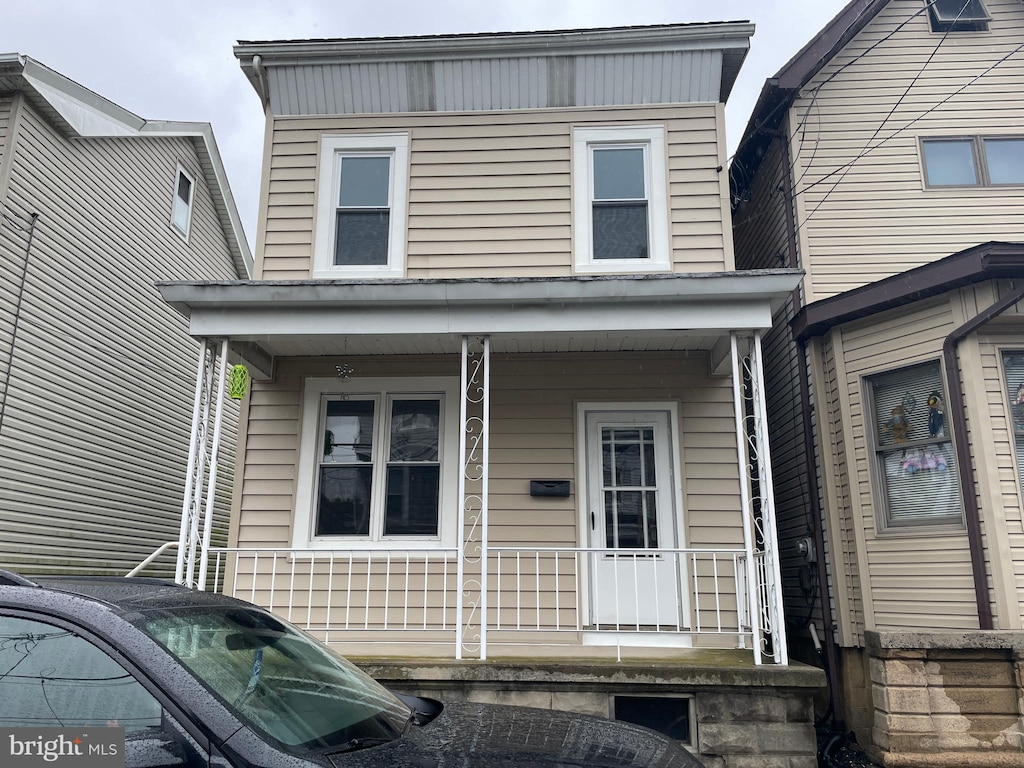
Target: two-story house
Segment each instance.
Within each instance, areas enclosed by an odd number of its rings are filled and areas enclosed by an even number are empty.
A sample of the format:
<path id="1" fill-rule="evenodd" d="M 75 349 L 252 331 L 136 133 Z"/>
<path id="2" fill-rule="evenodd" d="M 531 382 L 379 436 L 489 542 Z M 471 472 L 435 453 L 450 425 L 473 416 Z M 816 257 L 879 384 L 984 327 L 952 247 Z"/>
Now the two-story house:
<path id="1" fill-rule="evenodd" d="M 199 347 L 182 318 L 162 301 L 153 282 L 170 279 L 245 279 L 252 261 L 210 125 L 145 120 L 26 56 L 0 53 L 0 528 L 0 565 L 26 573 L 123 573 L 179 531 L 194 389 L 187 381 L 194 375 Z M 216 503 L 216 526 L 226 533 L 231 472 L 224 473 Z M 223 428 L 232 435 L 238 418 L 228 413 Z"/>
<path id="2" fill-rule="evenodd" d="M 1019 664 L 1024 624 L 1024 472 L 1024 129 L 1024 4 L 1016 0 L 856 0 L 766 84 L 731 167 L 737 263 L 741 268 L 798 267 L 806 272 L 766 339 L 768 406 L 786 609 L 797 649 L 811 624 L 825 640 L 835 705 L 884 765 L 1023 765 Z"/>
<path id="3" fill-rule="evenodd" d="M 253 380 L 240 429 L 230 548 L 197 549 L 202 526 L 192 525 L 190 562 L 208 562 L 195 581 L 262 603 L 363 660 L 376 676 L 419 689 L 627 717 L 631 707 L 646 707 L 703 754 L 728 762 L 737 753 L 764 752 L 808 766 L 815 764 L 808 694 L 820 684 L 820 671 L 788 664 L 779 588 L 763 398 L 761 336 L 800 275 L 787 267 L 740 273 L 734 268 L 723 110 L 753 30 L 746 22 L 553 32 L 241 43 L 234 51 L 268 115 L 254 281 L 162 283 L 162 296 L 189 317 L 191 334 L 246 358 Z"/>

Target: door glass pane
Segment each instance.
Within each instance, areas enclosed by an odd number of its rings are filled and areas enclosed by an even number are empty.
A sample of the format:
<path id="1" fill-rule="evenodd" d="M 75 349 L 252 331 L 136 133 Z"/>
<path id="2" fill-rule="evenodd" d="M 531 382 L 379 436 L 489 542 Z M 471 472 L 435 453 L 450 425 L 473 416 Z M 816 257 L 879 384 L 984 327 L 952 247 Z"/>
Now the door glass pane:
<path id="1" fill-rule="evenodd" d="M 438 509 L 440 466 L 436 464 L 408 464 L 387 467 L 387 496 L 384 531 L 384 535 L 438 535 Z"/>
<path id="2" fill-rule="evenodd" d="M 990 182 L 994 184 L 1024 184 L 1024 139 L 985 139 L 984 143 Z"/>
<path id="3" fill-rule="evenodd" d="M 593 152 L 594 200 L 645 199 L 644 160 L 644 150 L 639 146 L 629 148 L 595 148 Z"/>
<path id="4" fill-rule="evenodd" d="M 390 165 L 390 157 L 384 156 L 347 156 L 342 159 L 339 203 L 342 207 L 389 207 Z"/>
<path id="5" fill-rule="evenodd" d="M 928 186 L 953 186 L 974 185 L 978 183 L 972 140 L 931 140 L 922 142 Z"/>
<path id="6" fill-rule="evenodd" d="M 387 209 L 379 210 L 354 210 L 342 209 L 337 212 L 336 232 L 335 265 L 358 266 L 356 265 L 375 266 L 387 265 L 390 222 L 390 213 Z"/>
<path id="7" fill-rule="evenodd" d="M 618 259 L 647 259 L 649 254 L 648 241 L 648 208 L 646 200 L 635 203 L 595 203 L 593 207 L 593 258 L 597 260 Z"/>
<path id="8" fill-rule="evenodd" d="M 161 706 L 127 671 L 89 641 L 58 627 L 22 618 L 0 616 L 0 721 L 4 726 L 61 727 L 86 726 L 120 726 L 128 733 L 161 726 Z"/>
<path id="9" fill-rule="evenodd" d="M 605 464 L 603 490 L 606 546 L 610 548 L 642 548 L 658 546 L 656 471 L 654 429 L 606 428 L 602 430 L 602 456 Z"/>
<path id="10" fill-rule="evenodd" d="M 395 400 L 392 405 L 391 426 L 390 461 L 437 461 L 439 453 L 439 414 L 440 402 L 436 400 L 419 399 L 421 400 Z"/>

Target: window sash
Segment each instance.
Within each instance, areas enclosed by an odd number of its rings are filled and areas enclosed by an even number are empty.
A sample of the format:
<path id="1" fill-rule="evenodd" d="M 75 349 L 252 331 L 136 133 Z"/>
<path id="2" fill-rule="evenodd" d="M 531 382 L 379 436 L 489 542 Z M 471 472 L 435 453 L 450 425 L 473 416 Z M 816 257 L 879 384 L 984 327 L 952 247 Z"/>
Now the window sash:
<path id="1" fill-rule="evenodd" d="M 925 186 L 931 188 L 1018 186 L 1024 185 L 1024 136 L 1012 136 L 1000 135 L 992 136 L 981 135 L 977 136 L 921 137 L 921 156 Z M 958 158 L 941 152 L 957 146 L 961 152 Z"/>
<path id="2" fill-rule="evenodd" d="M 646 260 L 650 258 L 650 142 L 634 143 L 593 143 L 589 145 L 590 175 L 591 257 L 594 261 L 625 260 Z M 608 175 L 619 176 L 616 180 L 608 179 Z"/>
<path id="3" fill-rule="evenodd" d="M 172 207 L 172 224 L 182 236 L 187 238 L 189 233 L 193 198 L 194 194 L 194 180 L 179 165 L 177 172 Z"/>
<path id="4" fill-rule="evenodd" d="M 411 537 L 439 539 L 440 531 L 444 399 L 442 395 L 413 393 L 383 393 L 379 395 L 353 396 L 341 401 L 337 395 L 323 395 L 321 404 L 320 433 L 323 444 L 316 469 L 315 503 L 313 533 L 315 537 L 337 537 L 376 541 L 390 538 L 407 539 Z M 362 408 L 361 430 L 350 443 L 334 442 L 345 425 L 330 417 L 331 403 L 365 403 L 372 404 L 368 415 Z M 414 427 L 419 426 L 419 435 L 413 434 L 411 447 L 398 422 L 400 418 Z M 407 405 L 418 401 L 435 404 L 418 412 Z M 370 437 L 362 435 L 368 418 L 372 425 Z M 352 455 L 336 454 L 337 447 L 347 447 Z M 404 413 L 400 404 L 406 404 Z"/>
<path id="5" fill-rule="evenodd" d="M 875 458 L 875 473 L 880 492 L 876 494 L 880 510 L 880 522 L 886 529 L 904 526 L 962 524 L 963 516 L 956 462 L 946 413 L 945 390 L 938 361 L 875 375 L 867 379 L 867 388 L 870 418 L 867 426 Z M 936 394 L 938 401 L 930 400 Z"/>

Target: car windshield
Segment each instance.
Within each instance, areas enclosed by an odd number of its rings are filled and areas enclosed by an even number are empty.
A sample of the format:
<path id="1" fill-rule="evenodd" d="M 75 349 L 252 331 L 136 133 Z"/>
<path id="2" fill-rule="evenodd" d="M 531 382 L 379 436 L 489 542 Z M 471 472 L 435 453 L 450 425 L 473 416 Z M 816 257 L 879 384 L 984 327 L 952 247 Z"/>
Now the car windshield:
<path id="1" fill-rule="evenodd" d="M 289 624 L 263 611 L 227 607 L 202 609 L 155 609 L 142 611 L 133 623 L 162 645 L 242 719 L 287 750 L 296 753 L 353 748 L 392 740 L 402 734 L 411 713 L 408 707 L 381 685 L 320 643 Z"/>

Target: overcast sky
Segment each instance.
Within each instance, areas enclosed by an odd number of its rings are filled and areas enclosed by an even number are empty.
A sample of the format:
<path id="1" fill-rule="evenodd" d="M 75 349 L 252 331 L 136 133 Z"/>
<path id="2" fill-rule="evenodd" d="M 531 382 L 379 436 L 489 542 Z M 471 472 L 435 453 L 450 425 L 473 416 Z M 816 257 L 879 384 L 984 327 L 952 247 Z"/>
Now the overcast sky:
<path id="1" fill-rule="evenodd" d="M 476 0 L 205 0 L 37 0 L 16 4 L 10 0 L 0 15 L 0 51 L 26 54 L 144 118 L 212 122 L 250 245 L 254 246 L 264 122 L 260 101 L 240 70 L 231 48 L 237 40 L 270 40 L 339 37 L 390 36 L 553 29 L 707 21 L 749 20 L 757 25 L 752 46 L 727 106 L 729 148 L 736 145 L 764 80 L 773 74 L 842 8 L 846 0 L 625 0 L 518 0 L 511 2 Z"/>

